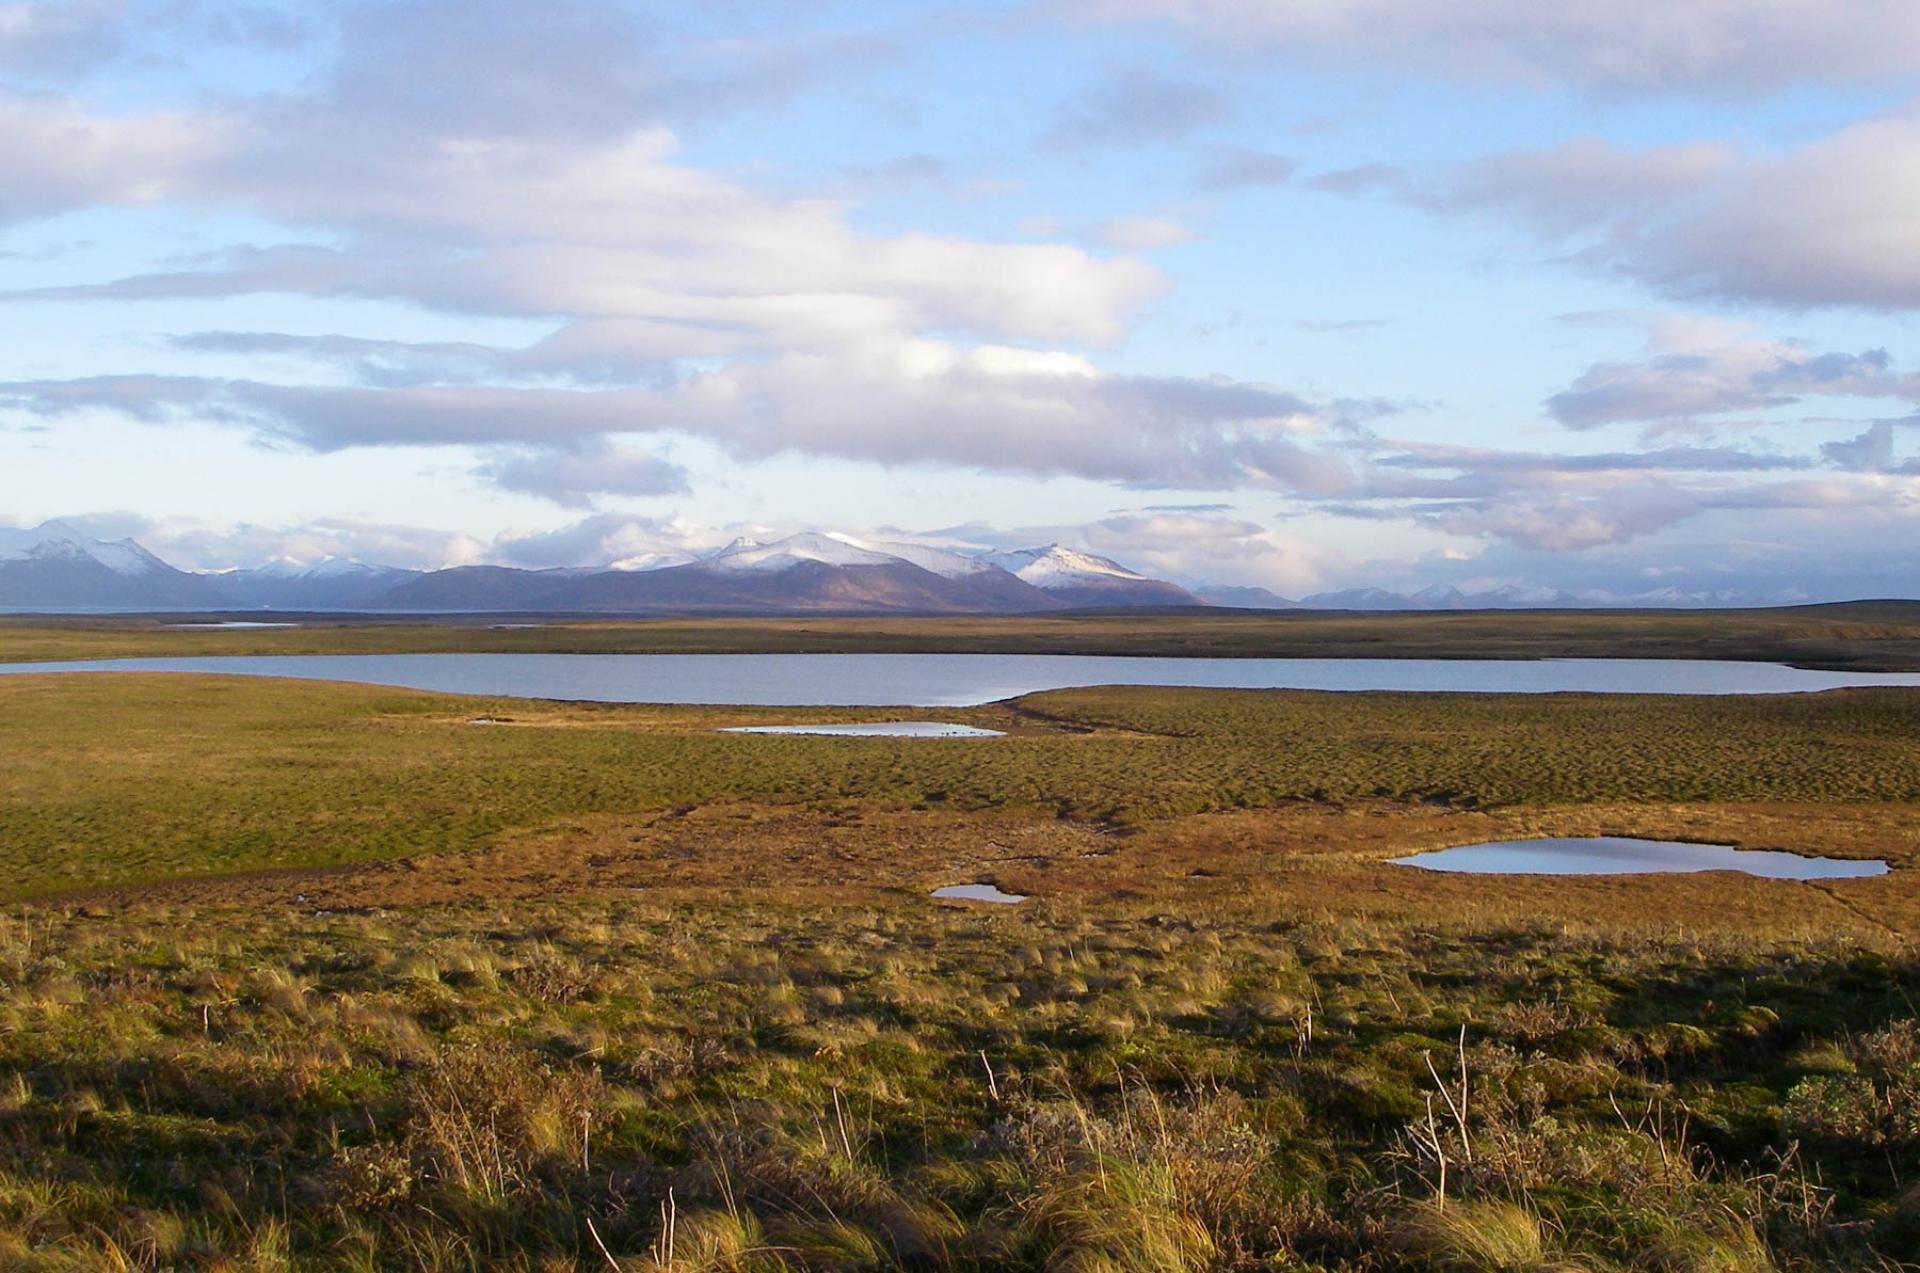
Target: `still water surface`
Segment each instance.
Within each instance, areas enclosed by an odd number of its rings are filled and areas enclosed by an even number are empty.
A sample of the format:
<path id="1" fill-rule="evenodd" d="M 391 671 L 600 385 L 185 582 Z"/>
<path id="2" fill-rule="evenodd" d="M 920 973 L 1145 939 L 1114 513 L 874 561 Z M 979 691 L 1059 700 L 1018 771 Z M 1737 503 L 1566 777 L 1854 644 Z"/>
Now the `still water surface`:
<path id="1" fill-rule="evenodd" d="M 1678 660 L 1578 659 L 1554 660 L 1287 659 L 930 654 L 600 655 L 532 654 L 372 655 L 195 657 L 0 664 L 0 673 L 155 671 L 235 674 L 372 683 L 460 694 L 613 702 L 787 706 L 968 706 L 1050 689 L 1108 684 L 1347 691 L 1655 693 L 1701 695 L 1802 692 L 1863 685 L 1920 686 L 1920 673 L 1824 673 L 1765 663 Z"/>
<path id="2" fill-rule="evenodd" d="M 1026 896 L 1008 893 L 990 884 L 964 884 L 932 889 L 931 896 L 938 899 L 975 901 L 999 904 L 1016 904 L 1028 900 Z"/>
<path id="3" fill-rule="evenodd" d="M 748 726 L 725 727 L 716 732 L 777 735 L 804 735 L 854 737 L 973 738 L 1004 737 L 1004 732 L 1000 731 L 944 722 L 909 721 L 901 722 Z"/>
<path id="4" fill-rule="evenodd" d="M 1886 874 L 1889 868 L 1884 861 L 1822 858 L 1772 850 L 1740 850 L 1730 846 L 1617 837 L 1553 838 L 1483 843 L 1393 859 L 1392 863 L 1439 871 L 1490 874 L 1597 875 L 1731 870 L 1768 878 L 1797 880 L 1853 878 Z"/>

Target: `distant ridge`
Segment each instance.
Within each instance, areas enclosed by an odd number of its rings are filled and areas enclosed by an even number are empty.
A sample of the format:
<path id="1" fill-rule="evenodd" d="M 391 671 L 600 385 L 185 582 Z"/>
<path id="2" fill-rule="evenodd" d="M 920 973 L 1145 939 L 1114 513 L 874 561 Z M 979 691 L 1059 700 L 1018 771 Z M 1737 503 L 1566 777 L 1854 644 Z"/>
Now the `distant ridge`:
<path id="1" fill-rule="evenodd" d="M 223 605 L 225 600 L 207 577 L 174 569 L 131 539 L 103 542 L 62 521 L 50 521 L 29 531 L 0 527 L 0 608 L 21 609 L 193 608 Z"/>
<path id="2" fill-rule="evenodd" d="M 1069 605 L 1079 607 L 1198 605 L 1206 604 L 1200 597 L 1173 583 L 1144 576 L 1108 559 L 1055 544 L 1038 548 L 986 554 L 980 559 L 1007 571 Z"/>
<path id="3" fill-rule="evenodd" d="M 1255 586 L 1188 587 L 1150 576 L 1110 559 L 1057 543 L 1019 550 L 971 553 L 920 544 L 868 540 L 836 532 L 807 531 L 765 542 L 742 538 L 701 557 L 674 551 L 647 554 L 602 566 L 542 569 L 479 565 L 424 571 L 331 558 L 212 573 L 179 571 L 131 539 L 101 541 L 68 522 L 51 521 L 32 529 L 0 528 L 0 611 L 236 611 L 651 614 L 1021 614 L 1061 610 L 1208 606 L 1259 610 L 1434 611 L 1525 609 L 1734 608 L 1806 604 L 1802 597 L 1760 597 L 1728 591 L 1694 593 L 1668 588 L 1630 595 L 1508 585 L 1474 592 L 1441 583 L 1405 593 L 1369 586 L 1316 593 L 1294 600 Z"/>

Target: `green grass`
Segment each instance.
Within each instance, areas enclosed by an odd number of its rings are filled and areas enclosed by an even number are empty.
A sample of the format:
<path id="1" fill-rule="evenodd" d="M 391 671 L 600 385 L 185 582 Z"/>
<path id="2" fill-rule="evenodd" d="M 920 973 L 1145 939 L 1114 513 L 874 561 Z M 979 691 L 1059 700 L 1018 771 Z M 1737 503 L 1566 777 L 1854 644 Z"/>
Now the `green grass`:
<path id="1" fill-rule="evenodd" d="M 1476 658 L 1619 657 L 1770 661 L 1849 670 L 1920 670 L 1920 602 L 1889 601 L 1741 611 L 1692 611 L 1389 613 L 1199 611 L 1095 612 L 1048 616 L 755 619 L 565 619 L 540 627 L 496 627 L 500 616 L 448 617 L 432 620 L 298 615 L 304 626 L 290 629 L 182 631 L 172 625 L 192 616 L 136 617 L 0 616 L 0 662 L 144 656 L 462 652 L 621 653 L 867 652 L 1040 653 L 1302 657 Z"/>
<path id="2" fill-rule="evenodd" d="M 1210 811 L 1383 800 L 1474 808 L 1602 802 L 1920 802 L 1920 692 L 1879 689 L 1764 698 L 1460 696 L 1119 689 L 1063 691 L 941 715 L 1016 730 L 1006 739 L 955 741 L 739 736 L 714 732 L 719 723 L 874 716 L 875 712 L 570 706 L 476 700 L 350 685 L 131 674 L 0 678 L 0 841 L 6 856 L 5 896 L 273 867 L 322 866 L 477 848 L 505 834 L 587 815 L 630 815 L 733 801 L 822 811 L 1010 812 L 1129 827 Z M 512 722 L 487 728 L 467 723 L 485 714 Z"/>

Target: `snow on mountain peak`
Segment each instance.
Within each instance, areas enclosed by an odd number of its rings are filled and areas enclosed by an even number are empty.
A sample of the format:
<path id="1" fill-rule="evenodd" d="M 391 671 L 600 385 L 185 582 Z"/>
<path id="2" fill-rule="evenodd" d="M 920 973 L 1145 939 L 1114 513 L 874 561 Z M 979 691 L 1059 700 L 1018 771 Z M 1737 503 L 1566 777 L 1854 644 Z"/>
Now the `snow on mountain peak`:
<path id="1" fill-rule="evenodd" d="M 805 562 L 818 562 L 835 566 L 882 565 L 897 560 L 892 555 L 862 546 L 843 538 L 817 532 L 803 532 L 769 543 L 761 543 L 744 537 L 704 560 L 711 569 L 770 573 L 787 570 Z"/>
<path id="2" fill-rule="evenodd" d="M 990 565 L 958 553 L 925 545 L 869 541 L 841 532 L 814 532 L 808 531 L 767 543 L 742 538 L 704 559 L 711 569 L 780 572 L 805 562 L 818 562 L 836 566 L 867 566 L 906 562 L 947 578 L 959 578 L 990 569 Z"/>
<path id="3" fill-rule="evenodd" d="M 607 568 L 612 570 L 630 573 L 637 573 L 691 564 L 701 559 L 690 553 L 675 549 L 644 552 L 612 561 Z"/>
<path id="4" fill-rule="evenodd" d="M 981 559 L 1008 571 L 1029 583 L 1042 588 L 1084 580 L 1108 580 L 1149 581 L 1149 577 L 1130 570 L 1109 559 L 1056 544 L 1041 547 L 984 554 Z"/>
<path id="5" fill-rule="evenodd" d="M 87 559 L 120 575 L 140 576 L 169 570 L 165 564 L 132 539 L 102 541 L 63 521 L 51 519 L 37 527 L 24 529 L 0 527 L 0 560 L 23 561 L 34 560 Z"/>

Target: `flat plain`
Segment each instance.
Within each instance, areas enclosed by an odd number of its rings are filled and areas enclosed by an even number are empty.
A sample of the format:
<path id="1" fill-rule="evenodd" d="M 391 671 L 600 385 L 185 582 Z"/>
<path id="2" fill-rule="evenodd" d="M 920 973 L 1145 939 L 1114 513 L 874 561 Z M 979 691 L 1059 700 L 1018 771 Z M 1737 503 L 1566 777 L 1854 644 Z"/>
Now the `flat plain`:
<path id="1" fill-rule="evenodd" d="M 854 710 L 606 706 L 470 699 L 339 684 L 135 674 L 0 679 L 0 1266 L 30 1268 L 466 1269 L 1709 1270 L 1911 1270 L 1920 1240 L 1920 690 L 1854 690 L 1761 698 L 1539 697 L 1086 689 L 941 714 L 1008 736 L 961 740 L 730 735 L 718 726 L 925 715 Z M 1583 878 L 1439 876 L 1386 862 L 1409 851 L 1499 838 L 1633 834 L 1887 860 L 1887 876 L 1806 884 L 1724 875 Z M 174 633 L 36 626 L 0 628 L 0 657 L 74 657 Z M 652 625 L 441 632 L 442 641 L 665 641 Z M 1015 907 L 933 902 L 931 888 L 988 881 L 1032 899 Z M 1816 636 L 1787 618 L 1781 631 L 1850 658 L 1911 634 Z M 194 642 L 319 640 L 306 629 L 184 634 Z M 412 641 L 414 628 L 359 627 L 325 639 Z M 741 630 L 681 625 L 725 643 Z"/>
<path id="2" fill-rule="evenodd" d="M 262 618 L 260 612 L 137 616 L 0 616 L 0 662 L 197 655 L 459 653 L 1041 653 L 1236 657 L 1461 658 L 1627 657 L 1750 660 L 1854 671 L 1920 671 L 1920 601 L 1866 601 L 1756 610 L 1363 612 L 1200 610 L 1077 612 L 1036 616 L 639 619 L 549 615 L 389 616 L 272 613 L 265 617 L 299 626 L 246 629 L 180 626 Z"/>

